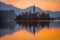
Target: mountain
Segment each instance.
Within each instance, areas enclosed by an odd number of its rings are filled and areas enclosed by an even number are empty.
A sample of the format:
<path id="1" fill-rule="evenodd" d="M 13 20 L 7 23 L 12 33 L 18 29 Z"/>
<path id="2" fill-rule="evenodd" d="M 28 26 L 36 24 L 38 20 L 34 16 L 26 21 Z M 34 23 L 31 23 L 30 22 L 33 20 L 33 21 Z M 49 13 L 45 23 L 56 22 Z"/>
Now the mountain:
<path id="1" fill-rule="evenodd" d="M 15 7 L 12 5 L 6 4 L 2 2 L 0 2 L 0 10 L 14 10 L 17 15 L 21 13 L 19 12 L 22 12 L 22 9 L 20 9 L 16 7 Z"/>
<path id="2" fill-rule="evenodd" d="M 31 10 L 33 13 L 33 9 L 34 5 L 29 7 L 25 9 L 18 8 L 12 5 L 6 4 L 2 2 L 0 2 L 0 10 L 14 10 L 17 15 L 21 14 L 23 12 L 29 12 Z M 56 17 L 60 17 L 60 11 L 56 11 L 54 12 L 49 10 L 45 11 L 40 8 L 35 6 L 36 13 L 37 12 L 45 12 L 50 14 L 50 17 L 55 18 Z"/>

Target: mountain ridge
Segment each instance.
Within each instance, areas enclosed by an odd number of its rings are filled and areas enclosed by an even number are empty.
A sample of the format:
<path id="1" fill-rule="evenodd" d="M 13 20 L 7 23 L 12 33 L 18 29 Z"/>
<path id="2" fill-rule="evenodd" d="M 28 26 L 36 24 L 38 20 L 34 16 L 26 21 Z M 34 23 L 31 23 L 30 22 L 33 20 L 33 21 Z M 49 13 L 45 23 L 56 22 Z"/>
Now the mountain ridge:
<path id="1" fill-rule="evenodd" d="M 2 2 L 0 2 L 0 10 L 14 10 L 17 15 L 21 14 L 23 12 L 29 12 L 30 10 L 33 11 L 33 9 L 34 5 L 29 7 L 25 9 L 18 8 L 12 5 L 6 4 Z M 59 16 L 60 18 L 60 11 L 56 11 L 54 12 L 50 10 L 45 10 L 47 11 L 40 9 L 42 8 L 36 7 L 34 8 L 36 8 L 36 12 L 42 12 L 49 13 L 51 17 L 58 17 Z"/>

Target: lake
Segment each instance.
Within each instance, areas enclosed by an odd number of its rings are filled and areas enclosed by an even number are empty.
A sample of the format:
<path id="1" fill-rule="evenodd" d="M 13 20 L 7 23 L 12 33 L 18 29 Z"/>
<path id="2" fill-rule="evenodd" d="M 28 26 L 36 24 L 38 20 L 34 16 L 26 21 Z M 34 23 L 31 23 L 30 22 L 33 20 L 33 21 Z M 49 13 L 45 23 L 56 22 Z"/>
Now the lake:
<path id="1" fill-rule="evenodd" d="M 0 40 L 60 40 L 60 20 L 55 20 L 47 22 L 48 21 L 43 22 L 39 21 L 18 21 L 10 20 L 12 21 L 7 20 L 7 21 L 0 22 L 1 26 L 0 24 Z"/>

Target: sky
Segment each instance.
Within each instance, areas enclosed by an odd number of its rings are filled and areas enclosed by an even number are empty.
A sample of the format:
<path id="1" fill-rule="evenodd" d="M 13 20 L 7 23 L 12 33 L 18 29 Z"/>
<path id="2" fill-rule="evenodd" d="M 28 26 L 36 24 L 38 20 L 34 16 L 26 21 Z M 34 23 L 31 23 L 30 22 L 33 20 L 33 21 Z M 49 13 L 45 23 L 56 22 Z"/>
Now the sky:
<path id="1" fill-rule="evenodd" d="M 0 37 L 0 40 L 60 40 L 60 28 L 54 28 L 46 29 L 48 28 L 44 28 L 38 32 L 37 31 L 34 37 L 34 34 L 31 33 L 26 31 L 27 30 L 20 30 L 11 34 L 6 35 L 2 37 Z"/>
<path id="2" fill-rule="evenodd" d="M 60 11 L 60 0 L 0 0 L 0 2 L 4 2 L 4 3 L 12 5 L 22 9 L 24 9 L 30 6 L 34 6 L 32 5 L 36 4 L 34 5 L 44 10 L 48 10 L 55 11 Z"/>

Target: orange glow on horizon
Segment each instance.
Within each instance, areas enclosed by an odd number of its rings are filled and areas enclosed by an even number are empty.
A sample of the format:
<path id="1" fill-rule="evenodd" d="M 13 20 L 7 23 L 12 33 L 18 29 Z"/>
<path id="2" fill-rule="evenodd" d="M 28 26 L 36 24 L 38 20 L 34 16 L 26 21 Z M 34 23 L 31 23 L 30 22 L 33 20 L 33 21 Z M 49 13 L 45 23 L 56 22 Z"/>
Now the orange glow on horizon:
<path id="1" fill-rule="evenodd" d="M 60 11 L 60 0 L 0 0 L 0 2 L 4 2 L 4 3 L 13 5 L 19 8 L 25 9 L 26 8 L 30 6 L 33 6 L 34 4 L 38 7 L 44 10 L 48 10 L 55 11 Z"/>
<path id="2" fill-rule="evenodd" d="M 54 28 L 46 29 L 48 28 L 44 28 L 38 32 L 36 32 L 35 36 L 32 34 L 24 30 L 21 30 L 9 35 L 6 35 L 0 38 L 0 40 L 60 40 L 60 28 Z"/>

